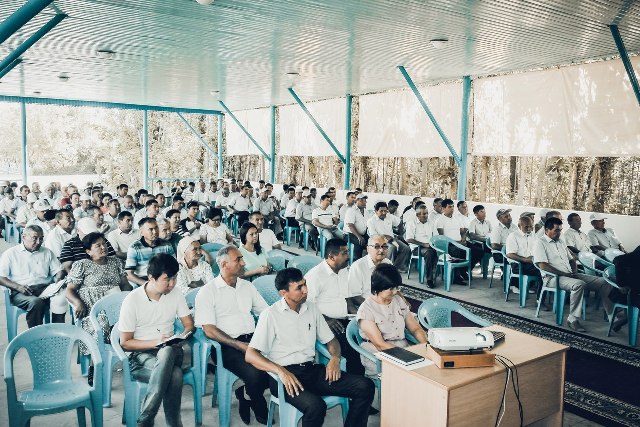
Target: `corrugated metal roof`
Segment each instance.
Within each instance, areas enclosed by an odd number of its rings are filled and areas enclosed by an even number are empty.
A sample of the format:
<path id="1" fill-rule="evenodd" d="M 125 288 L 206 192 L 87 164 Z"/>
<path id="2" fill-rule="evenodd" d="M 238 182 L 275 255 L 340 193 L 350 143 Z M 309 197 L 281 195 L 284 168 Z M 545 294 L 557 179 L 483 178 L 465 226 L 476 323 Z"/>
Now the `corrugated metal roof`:
<path id="1" fill-rule="evenodd" d="M 210 109 L 220 109 L 210 90 L 220 90 L 220 96 L 233 110 L 293 102 L 287 91 L 287 71 L 299 72 L 295 88 L 304 101 L 384 90 L 407 86 L 396 65 L 405 65 L 416 82 L 432 82 L 575 62 L 618 54 L 608 26 L 617 22 L 629 52 L 640 52 L 640 3 L 632 1 L 573 1 L 551 0 L 527 1 L 483 1 L 441 0 L 437 1 L 253 0 L 216 0 L 212 6 L 203 6 L 192 0 L 56 0 L 55 7 L 70 16 L 23 55 L 23 63 L 5 76 L 0 85 L 0 95 L 31 96 L 37 90 L 44 97 Z M 2 58 L 52 17 L 55 11 L 49 7 L 0 46 Z M 16 0 L 0 1 L 0 20 L 4 20 L 25 2 Z M 117 52 L 112 60 L 100 59 L 96 52 L 100 48 Z M 448 38 L 445 48 L 435 49 L 428 42 L 434 38 Z M 71 76 L 66 84 L 57 79 L 61 71 Z"/>

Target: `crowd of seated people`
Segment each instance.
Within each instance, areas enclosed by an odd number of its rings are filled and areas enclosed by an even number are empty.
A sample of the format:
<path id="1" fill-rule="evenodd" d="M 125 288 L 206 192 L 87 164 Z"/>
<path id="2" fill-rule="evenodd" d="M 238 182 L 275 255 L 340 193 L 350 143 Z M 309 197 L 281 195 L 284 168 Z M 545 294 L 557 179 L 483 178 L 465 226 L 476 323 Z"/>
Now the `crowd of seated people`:
<path id="1" fill-rule="evenodd" d="M 285 384 L 286 400 L 303 412 L 303 425 L 322 425 L 326 408 L 319 396 L 329 394 L 352 398 L 347 425 L 366 425 L 374 388 L 366 376 L 374 375 L 372 365 L 349 346 L 345 334 L 350 318 L 356 316 L 364 347 L 374 351 L 406 344 L 405 327 L 422 343 L 427 339 L 398 290 L 413 254 L 423 258 L 427 286 L 433 289 L 438 255 L 430 243 L 433 237 L 442 235 L 468 249 L 471 266 L 476 267 L 488 252 L 502 266 L 502 247 L 513 272 L 539 277 L 546 286 L 559 286 L 571 293 L 567 327 L 580 332 L 586 331 L 580 321 L 584 291 L 595 290 L 610 317 L 617 294 L 603 278 L 578 272 L 576 258 L 581 251 L 602 255 L 607 248 L 627 252 L 612 229 L 605 227 L 606 215 L 595 213 L 590 216 L 592 229 L 585 233 L 578 213 L 569 214 L 565 230 L 561 212 L 543 210 L 536 224 L 534 214 L 526 211 L 514 222 L 509 209 L 499 209 L 494 220 L 488 219 L 484 206 L 475 204 L 470 213 L 466 202 L 435 198 L 432 209 L 418 196 L 402 212 L 397 200 L 377 201 L 368 209 L 369 196 L 360 189 L 347 192 L 344 201 L 337 201 L 335 187 L 318 196 L 316 188 L 284 184 L 281 194 L 274 194 L 274 185 L 260 181 L 255 191 L 250 181 L 219 180 L 208 183 L 176 181 L 170 185 L 158 180 L 153 193 L 141 189 L 131 195 L 125 182 L 109 193 L 99 183 L 80 190 L 77 186 L 49 183 L 41 193 L 38 185 L 18 187 L 0 180 L 0 212 L 3 222 L 20 231 L 21 242 L 0 255 L 0 285 L 10 289 L 10 303 L 25 310 L 29 328 L 42 324 L 45 312 L 50 309 L 52 322 L 64 322 L 69 303 L 80 326 L 95 334 L 87 314 L 99 299 L 114 292 L 134 289 L 126 298 L 120 315 L 121 347 L 130 352 L 134 377 L 150 384 L 138 422 L 142 425 L 151 424 L 163 400 L 168 425 L 180 425 L 180 398 L 182 354 L 179 348 L 155 348 L 158 343 L 173 334 L 174 319 L 179 318 L 187 331 L 201 326 L 206 336 L 221 343 L 225 366 L 245 382 L 236 392 L 241 419 L 249 424 L 251 410 L 259 423 L 266 423 L 267 407 L 263 394 L 268 386 L 274 394 L 277 384 L 264 371 L 272 372 Z M 276 288 L 283 299 L 269 307 L 249 280 L 275 272 L 268 260 L 269 253 L 283 252 L 286 227 L 304 230 L 312 250 L 323 248 L 324 260 L 304 275 L 298 269 L 285 269 L 277 273 Z M 326 344 L 331 357 L 326 367 L 313 364 L 316 340 Z M 194 288 L 202 288 L 195 302 L 195 324 L 183 295 Z M 53 298 L 37 298 L 49 284 L 63 281 Z M 464 258 L 467 252 L 450 244 L 449 257 Z M 201 245 L 221 245 L 214 260 Z M 456 272 L 453 282 L 464 286 L 471 278 Z M 615 317 L 614 331 L 628 321 L 623 313 Z M 339 371 L 339 356 L 346 357 L 346 372 Z M 512 281 L 512 292 L 519 292 L 516 277 Z M 216 263 L 220 273 L 214 277 L 211 264 Z M 253 315 L 259 316 L 257 327 Z"/>

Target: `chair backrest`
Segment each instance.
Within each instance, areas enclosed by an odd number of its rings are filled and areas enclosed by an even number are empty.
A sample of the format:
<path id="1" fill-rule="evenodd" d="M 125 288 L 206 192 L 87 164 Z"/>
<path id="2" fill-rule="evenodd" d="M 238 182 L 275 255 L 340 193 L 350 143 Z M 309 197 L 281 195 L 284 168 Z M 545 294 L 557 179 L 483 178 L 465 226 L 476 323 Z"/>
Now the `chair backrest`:
<path id="1" fill-rule="evenodd" d="M 282 298 L 275 286 L 275 279 L 276 275 L 264 275 L 266 276 L 261 276 L 255 279 L 252 283 L 263 298 L 267 303 L 267 304 L 271 305 Z"/>
<path id="2" fill-rule="evenodd" d="M 451 319 L 451 313 L 455 312 L 463 316 L 474 323 L 480 326 L 490 326 L 492 323 L 473 314 L 456 302 L 451 300 L 439 297 L 434 297 L 423 301 L 418 310 L 418 318 L 421 324 L 427 328 L 444 328 L 452 326 Z"/>
<path id="3" fill-rule="evenodd" d="M 193 308 L 195 307 L 195 300 L 197 295 L 201 288 L 202 287 L 198 287 L 198 288 L 191 289 L 185 294 L 185 298 L 187 302 L 188 307 L 192 309 Z"/>
<path id="4" fill-rule="evenodd" d="M 94 338 L 84 330 L 73 325 L 60 323 L 53 323 L 33 327 L 20 334 L 9 343 L 5 353 L 5 376 L 13 377 L 13 360 L 18 351 L 23 348 L 27 351 L 32 367 L 34 389 L 44 385 L 67 381 L 71 381 L 71 366 L 75 356 L 73 351 L 76 342 L 83 342 L 90 352 L 96 372 L 100 373 L 102 368 L 102 359 Z M 94 387 L 98 387 L 100 383 L 94 383 Z"/>
<path id="5" fill-rule="evenodd" d="M 216 252 L 220 249 L 225 246 L 225 245 L 218 243 L 206 243 L 201 246 L 202 250 L 209 252 L 209 253 Z"/>
<path id="6" fill-rule="evenodd" d="M 600 273 L 602 272 L 601 267 L 599 269 L 598 262 L 602 266 L 607 267 L 612 265 L 610 261 L 605 260 L 593 253 L 585 251 L 578 252 L 578 259 L 581 264 L 587 268 L 595 271 Z"/>
<path id="7" fill-rule="evenodd" d="M 609 248 L 604 251 L 604 255 L 607 260 L 612 262 L 616 257 L 625 254 L 621 250 L 613 248 Z"/>
<path id="8" fill-rule="evenodd" d="M 611 285 L 617 288 L 619 288 L 619 287 L 616 282 L 616 267 L 613 265 L 611 265 L 604 269 L 602 277 Z"/>
<path id="9" fill-rule="evenodd" d="M 312 255 L 301 255 L 297 256 L 290 260 L 288 266 L 294 268 L 301 270 L 303 275 L 304 275 L 311 269 L 322 262 L 322 258 Z"/>
<path id="10" fill-rule="evenodd" d="M 282 270 L 286 268 L 286 260 L 283 256 L 277 255 L 272 255 L 274 256 L 269 256 L 267 259 L 269 265 L 277 272 Z"/>
<path id="11" fill-rule="evenodd" d="M 354 318 L 348 323 L 346 331 L 346 336 L 348 343 L 352 346 L 360 346 L 363 340 L 359 332 L 358 325 L 358 321 Z"/>
<path id="12" fill-rule="evenodd" d="M 100 313 L 106 315 L 109 325 L 114 325 L 118 320 L 122 303 L 130 291 L 123 291 L 107 295 L 98 300 L 93 306 L 89 314 L 89 318 L 95 331 L 96 331 L 98 346 L 103 349 L 104 343 L 104 335 L 103 330 L 98 321 L 98 317 Z"/>
<path id="13" fill-rule="evenodd" d="M 432 236 L 430 240 L 430 245 L 440 254 L 449 252 L 448 251 L 448 247 L 450 242 L 449 238 L 443 235 L 438 235 L 436 236 Z"/>

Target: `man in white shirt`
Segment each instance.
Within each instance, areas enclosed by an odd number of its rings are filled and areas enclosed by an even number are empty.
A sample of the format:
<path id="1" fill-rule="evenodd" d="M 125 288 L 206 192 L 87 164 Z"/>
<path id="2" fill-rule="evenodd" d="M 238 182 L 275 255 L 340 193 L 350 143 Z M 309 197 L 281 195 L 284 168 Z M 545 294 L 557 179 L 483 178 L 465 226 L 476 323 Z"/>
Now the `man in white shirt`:
<path id="1" fill-rule="evenodd" d="M 227 207 L 230 200 L 230 194 L 229 189 L 226 187 L 221 190 L 221 191 L 218 195 L 215 202 L 215 207 L 219 208 L 223 210 L 227 210 Z"/>
<path id="2" fill-rule="evenodd" d="M 388 215 L 388 207 L 386 202 L 380 201 L 374 205 L 374 215 L 369 218 L 367 222 L 367 231 L 368 235 L 384 235 L 389 245 L 388 256 L 393 262 L 399 271 L 403 273 L 407 271 L 409 259 L 411 255 L 411 251 L 408 245 L 396 237 L 393 233 L 393 227 L 400 225 L 400 219 L 393 215 Z"/>
<path id="3" fill-rule="evenodd" d="M 137 421 L 137 426 L 152 426 L 161 403 L 164 410 L 166 424 L 173 427 L 182 426 L 180 409 L 181 403 L 183 380 L 182 364 L 183 350 L 180 344 L 164 345 L 165 340 L 174 335 L 174 321 L 179 317 L 184 329 L 184 333 L 193 333 L 194 325 L 185 297 L 178 289 L 174 291 L 179 266 L 175 258 L 167 254 L 157 254 L 149 260 L 147 275 L 148 281 L 129 293 L 122 303 L 119 320 L 120 344 L 125 351 L 131 352 L 129 359 L 132 376 L 137 380 L 148 384 L 146 395 L 143 400 L 140 414 Z"/>
<path id="4" fill-rule="evenodd" d="M 433 202 L 433 211 L 429 213 L 429 218 L 428 220 L 434 225 L 437 219 L 442 213 L 442 204 L 441 204 L 443 200 L 442 198 L 435 198 Z"/>
<path id="5" fill-rule="evenodd" d="M 353 206 L 354 206 L 356 200 L 356 196 L 355 192 L 349 190 L 346 194 L 346 201 L 339 210 L 339 214 L 340 222 L 344 223 L 344 222 L 346 218 L 346 212 Z"/>
<path id="6" fill-rule="evenodd" d="M 91 203 L 91 196 L 83 193 L 80 197 L 80 206 L 74 209 L 73 212 L 74 217 L 77 221 L 81 219 L 89 216 L 87 210 Z"/>
<path id="7" fill-rule="evenodd" d="M 469 215 L 467 202 L 462 200 L 457 202 L 456 207 L 457 205 L 457 209 L 454 215 L 458 217 L 458 218 L 466 227 L 468 229 L 470 221 L 472 220 Z"/>
<path id="8" fill-rule="evenodd" d="M 249 209 L 252 205 L 249 193 L 251 186 L 243 185 L 240 192 L 237 197 L 232 198 L 229 202 L 227 207 L 231 215 L 235 215 L 238 223 L 238 227 L 241 227 L 248 219 L 249 213 Z"/>
<path id="9" fill-rule="evenodd" d="M 66 242 L 75 236 L 75 219 L 70 210 L 59 210 L 56 214 L 57 226 L 47 235 L 44 246 L 53 252 L 54 255 L 57 259 L 60 255 L 63 247 Z"/>
<path id="10" fill-rule="evenodd" d="M 128 185 L 124 183 L 123 183 L 118 186 L 116 191 L 118 196 L 117 199 L 121 205 L 124 205 L 125 198 L 128 194 Z"/>
<path id="11" fill-rule="evenodd" d="M 322 233 L 327 241 L 333 238 L 343 238 L 343 233 L 337 227 L 339 220 L 330 206 L 332 197 L 326 194 L 320 197 L 320 205 L 312 211 L 312 223 L 317 229 L 318 233 Z"/>
<path id="12" fill-rule="evenodd" d="M 34 203 L 38 201 L 38 196 L 34 193 L 29 193 L 26 198 L 27 203 L 23 205 L 17 210 L 16 215 L 16 225 L 22 228 L 26 226 L 28 221 L 36 215 L 35 211 L 33 207 Z"/>
<path id="13" fill-rule="evenodd" d="M 133 217 L 133 228 L 137 230 L 139 227 L 139 222 L 144 218 L 153 218 L 158 220 L 162 217 L 160 213 L 160 206 L 158 202 L 154 199 L 150 199 L 145 202 L 145 207 L 137 211 Z"/>
<path id="14" fill-rule="evenodd" d="M 596 291 L 599 295 L 604 308 L 608 315 L 611 316 L 613 305 L 609 297 L 612 287 L 601 277 L 577 273 L 577 266 L 574 256 L 560 238 L 562 230 L 562 220 L 552 217 L 545 222 L 545 235 L 537 240 L 533 253 L 534 261 L 542 271 L 543 279 L 547 286 L 556 287 L 556 280 L 544 272 L 548 272 L 558 275 L 560 288 L 570 292 L 570 312 L 566 323 L 570 329 L 580 332 L 586 332 L 585 328 L 578 321 L 582 314 L 582 301 L 585 289 Z M 616 318 L 617 324 L 627 318 L 622 310 Z"/>
<path id="15" fill-rule="evenodd" d="M 269 191 L 267 187 L 264 187 L 260 192 L 258 197 L 253 201 L 253 212 L 260 212 L 263 216 L 265 221 L 273 227 L 276 235 L 282 233 L 282 227 L 280 222 L 280 218 L 277 213 L 275 203 L 273 199 L 269 197 Z"/>
<path id="16" fill-rule="evenodd" d="M 36 225 L 40 226 L 43 230 L 45 241 L 48 234 L 52 229 L 52 227 L 49 220 L 48 222 L 46 218 L 46 213 L 52 209 L 48 202 L 43 199 L 35 202 L 33 208 L 36 215 L 27 221 L 26 226 L 32 225 Z"/>
<path id="17" fill-rule="evenodd" d="M 156 194 L 162 194 L 166 197 L 170 197 L 171 195 L 171 189 L 167 187 L 165 187 L 163 182 L 162 180 L 158 180 L 156 190 L 155 189 Z"/>
<path id="18" fill-rule="evenodd" d="M 582 224 L 580 215 L 576 213 L 572 213 L 568 215 L 567 221 L 570 227 L 562 235 L 567 246 L 574 254 L 578 254 L 580 252 L 591 252 L 590 241 L 589 236 L 580 230 Z"/>
<path id="19" fill-rule="evenodd" d="M 348 248 L 344 240 L 338 238 L 334 238 L 327 241 L 325 248 L 325 260 L 307 272 L 305 276 L 308 292 L 307 301 L 316 305 L 324 317 L 337 340 L 339 341 L 343 356 L 346 358 L 347 364 L 346 369 L 348 373 L 363 375 L 364 369 L 359 355 L 348 343 L 345 332 L 350 319 L 349 315 L 357 314 L 357 308 L 350 297 L 361 295 L 360 288 L 349 289 L 349 283 L 348 279 L 349 273 L 347 268 L 349 256 Z"/>
<path id="20" fill-rule="evenodd" d="M 372 381 L 362 376 L 341 372 L 340 365 L 341 348 L 320 311 L 314 304 L 307 302 L 307 287 L 301 272 L 294 268 L 287 268 L 278 273 L 275 281 L 276 287 L 283 298 L 265 310 L 261 315 L 246 353 L 246 360 L 258 369 L 276 374 L 282 382 L 286 395 L 278 397 L 285 400 L 303 413 L 302 426 L 322 427 L 326 413 L 326 405 L 321 396 L 330 395 L 350 398 L 349 410 L 344 425 L 354 427 L 367 427 L 368 412 L 375 393 L 375 388 Z M 331 356 L 326 366 L 313 363 L 316 356 L 315 345 L 316 340 L 326 345 Z M 277 396 L 277 383 L 270 378 L 271 393 Z"/>
<path id="21" fill-rule="evenodd" d="M 520 217 L 518 225 L 519 229 L 508 236 L 506 243 L 506 255 L 509 260 L 514 260 L 520 262 L 520 266 L 516 263 L 511 263 L 511 267 L 513 274 L 511 281 L 511 291 L 516 294 L 520 294 L 517 277 L 520 273 L 520 267 L 522 267 L 522 274 L 529 276 L 534 276 L 540 278 L 540 273 L 533 263 L 533 249 L 537 238 L 533 232 L 533 222 L 529 216 Z M 530 293 L 535 293 L 534 289 L 529 289 Z"/>
<path id="22" fill-rule="evenodd" d="M 297 188 L 293 185 L 289 186 L 285 183 L 283 186 L 284 191 L 280 198 L 280 208 L 284 210 L 285 209 L 286 209 L 289 202 L 291 200 L 295 197 L 296 189 Z"/>
<path id="23" fill-rule="evenodd" d="M 206 183 L 202 180 L 198 180 L 198 188 L 194 192 L 191 200 L 198 202 L 200 207 L 208 209 L 211 205 L 211 202 L 215 200 L 213 193 L 207 190 Z"/>
<path id="24" fill-rule="evenodd" d="M 561 212 L 556 210 L 547 210 L 545 221 L 552 217 L 560 219 L 561 221 L 563 220 Z M 535 233 L 537 238 L 541 238 L 543 237 L 545 232 L 544 230 L 544 226 L 543 226 Z M 562 235 L 560 238 L 563 239 Z"/>
<path id="25" fill-rule="evenodd" d="M 267 254 L 273 249 L 282 250 L 282 244 L 277 238 L 274 232 L 268 228 L 264 228 L 264 217 L 259 211 L 255 211 L 250 214 L 249 218 L 249 222 L 255 225 L 258 229 L 260 246 Z"/>
<path id="26" fill-rule="evenodd" d="M 368 238 L 368 243 L 366 249 L 368 254 L 353 263 L 349 270 L 349 275 L 348 279 L 349 283 L 348 288 L 355 294 L 351 297 L 353 305 L 358 306 L 371 294 L 371 275 L 375 267 L 381 263 L 391 263 L 387 256 L 389 245 L 386 238 L 380 235 L 376 235 Z"/>
<path id="27" fill-rule="evenodd" d="M 132 243 L 140 238 L 140 235 L 138 231 L 133 229 L 132 217 L 131 213 L 127 211 L 122 211 L 118 216 L 118 228 L 110 232 L 106 237 L 116 253 L 116 256 L 122 260 L 125 261 L 127 257 L 127 252 Z"/>
<path id="28" fill-rule="evenodd" d="M 309 242 L 310 246 L 315 250 L 315 242 L 318 238 L 319 234 L 317 229 L 312 225 L 312 215 L 314 208 L 312 201 L 312 197 L 309 190 L 304 190 L 302 195 L 303 197 L 302 202 L 297 205 L 296 210 L 296 219 L 300 225 L 300 227 L 306 227 L 307 232 L 310 233 Z"/>
<path id="29" fill-rule="evenodd" d="M 605 228 L 605 219 L 608 219 L 604 214 L 598 213 L 594 213 L 590 215 L 590 219 L 593 229 L 588 231 L 588 236 L 590 240 L 591 248 L 593 252 L 600 256 L 604 256 L 604 251 L 609 248 L 618 249 L 627 254 L 627 252 L 612 228 Z"/>
<path id="30" fill-rule="evenodd" d="M 367 221 L 370 214 L 366 211 L 367 201 L 367 195 L 363 193 L 359 193 L 356 197 L 355 205 L 348 209 L 345 215 L 343 230 L 345 234 L 349 236 L 349 241 L 353 246 L 354 260 L 360 259 L 362 256 L 362 252 L 367 244 Z"/>
<path id="31" fill-rule="evenodd" d="M 183 198 L 186 203 L 190 202 L 192 200 L 195 190 L 195 182 L 189 182 L 187 187 L 183 190 L 182 195 Z"/>
<path id="32" fill-rule="evenodd" d="M 294 186 L 294 197 L 288 200 L 285 211 L 285 217 L 287 220 L 289 227 L 301 227 L 296 218 L 297 207 L 302 200 L 303 191 L 301 187 L 295 188 Z M 291 187 L 289 187 L 289 195 L 291 192 Z"/>
<path id="33" fill-rule="evenodd" d="M 492 249 L 496 251 L 501 251 L 503 245 L 505 245 L 508 235 L 517 230 L 516 225 L 512 223 L 512 218 L 510 214 L 511 209 L 501 209 L 497 211 L 496 216 L 499 222 L 497 226 L 492 229 L 490 240 Z M 504 264 L 502 255 L 498 253 L 493 254 L 494 261 L 500 265 Z"/>
<path id="34" fill-rule="evenodd" d="M 407 229 L 405 235 L 406 240 L 412 252 L 419 248 L 420 254 L 424 259 L 425 265 L 425 274 L 428 288 L 434 288 L 434 282 L 433 278 L 434 268 L 437 264 L 437 253 L 430 245 L 430 239 L 434 234 L 432 224 L 428 222 L 428 207 L 424 204 L 418 204 L 415 210 L 416 214 L 416 221 L 411 220 L 407 222 Z"/>
<path id="35" fill-rule="evenodd" d="M 251 283 L 241 278 L 246 266 L 242 254 L 235 246 L 229 245 L 220 249 L 217 254 L 216 261 L 220 269 L 220 274 L 215 280 L 204 285 L 197 295 L 195 303 L 195 325 L 202 327 L 204 333 L 207 337 L 220 343 L 224 366 L 245 382 L 244 386 L 236 389 L 235 393 L 239 401 L 239 410 L 241 418 L 247 425 L 250 421 L 249 405 L 253 410 L 257 421 L 262 424 L 267 424 L 267 403 L 263 395 L 269 384 L 268 375 L 245 361 L 246 350 L 255 330 L 255 323 L 253 315 L 258 315 L 269 306 Z M 245 389 L 250 400 L 244 398 Z M 215 355 L 211 354 L 215 363 Z"/>
<path id="36" fill-rule="evenodd" d="M 113 199 L 109 201 L 108 206 L 108 212 L 104 215 L 103 219 L 105 223 L 109 225 L 109 229 L 107 233 L 114 230 L 118 228 L 118 216 L 121 211 L 120 204 L 117 199 Z"/>
<path id="37" fill-rule="evenodd" d="M 483 205 L 475 205 L 473 211 L 475 217 L 470 221 L 468 230 L 470 243 L 477 246 L 485 253 L 491 254 L 491 249 L 486 244 L 486 239 L 490 237 L 493 229 L 491 222 L 486 219 L 486 212 Z"/>

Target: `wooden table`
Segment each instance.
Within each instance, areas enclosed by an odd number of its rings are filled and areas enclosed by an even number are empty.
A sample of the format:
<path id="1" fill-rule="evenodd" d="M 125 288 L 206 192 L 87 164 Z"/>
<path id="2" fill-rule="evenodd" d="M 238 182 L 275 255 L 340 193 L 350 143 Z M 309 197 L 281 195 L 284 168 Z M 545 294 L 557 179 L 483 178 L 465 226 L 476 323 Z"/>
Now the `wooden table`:
<path id="1" fill-rule="evenodd" d="M 432 365 L 414 370 L 409 370 L 383 359 L 382 364 L 381 427 L 455 426 L 494 427 L 500 405 L 507 373 L 505 368 L 497 362 L 494 367 L 476 368 L 442 369 Z M 487 329 L 505 332 L 505 339 L 491 351 L 510 359 L 517 367 L 520 395 L 524 413 L 524 425 L 543 426 L 562 426 L 565 362 L 566 346 L 509 329 L 495 325 Z M 516 397 L 510 382 L 506 402 L 506 410 L 500 426 L 518 426 L 520 422 Z M 426 357 L 426 346 L 421 344 L 406 348 Z"/>

